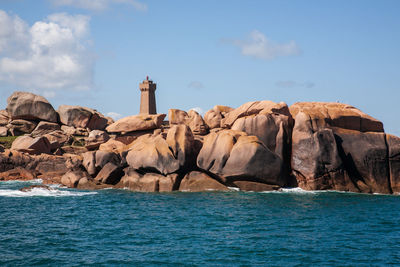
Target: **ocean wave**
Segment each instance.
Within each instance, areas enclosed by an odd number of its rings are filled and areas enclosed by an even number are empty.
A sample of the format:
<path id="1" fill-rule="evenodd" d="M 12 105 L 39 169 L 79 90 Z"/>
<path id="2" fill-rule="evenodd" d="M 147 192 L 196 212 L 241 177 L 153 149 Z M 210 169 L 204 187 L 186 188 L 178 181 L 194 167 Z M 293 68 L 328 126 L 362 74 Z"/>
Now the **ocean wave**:
<path id="1" fill-rule="evenodd" d="M 16 190 L 6 189 L 0 190 L 0 196 L 7 197 L 61 197 L 78 196 L 93 195 L 98 193 L 96 192 L 84 192 L 74 191 L 60 190 L 52 188 L 51 189 L 37 188 L 33 188 L 33 189 L 26 191 Z"/>

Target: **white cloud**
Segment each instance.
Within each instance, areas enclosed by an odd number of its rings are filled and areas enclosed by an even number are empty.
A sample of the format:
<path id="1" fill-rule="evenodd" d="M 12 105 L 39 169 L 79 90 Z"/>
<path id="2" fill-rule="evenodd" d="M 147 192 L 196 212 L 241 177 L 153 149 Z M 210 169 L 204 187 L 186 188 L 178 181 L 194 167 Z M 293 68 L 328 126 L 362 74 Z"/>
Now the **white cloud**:
<path id="1" fill-rule="evenodd" d="M 89 90 L 92 86 L 94 62 L 94 57 L 90 50 L 90 40 L 88 39 L 89 27 L 89 17 L 81 15 L 76 15 L 72 16 L 64 13 L 53 14 L 49 16 L 43 21 L 37 21 L 31 27 L 20 18 L 14 15 L 9 15 L 0 9 L 0 80 L 13 86 L 17 86 L 21 89 L 42 91 L 51 96 L 55 94 L 55 90 Z"/>
<path id="2" fill-rule="evenodd" d="M 137 0 L 51 0 L 54 5 L 61 6 L 70 6 L 78 8 L 91 10 L 96 11 L 100 11 L 104 10 L 108 8 L 113 4 L 124 4 L 129 5 L 136 9 L 137 10 L 142 11 L 146 11 L 147 9 L 147 5 Z"/>
<path id="3" fill-rule="evenodd" d="M 193 81 L 188 84 L 188 88 L 200 89 L 204 88 L 204 86 L 202 82 L 198 81 Z"/>
<path id="4" fill-rule="evenodd" d="M 194 110 L 195 111 L 201 115 L 205 114 L 204 113 L 204 110 L 202 108 L 198 107 L 193 107 L 195 108 L 191 108 L 190 110 Z"/>
<path id="5" fill-rule="evenodd" d="M 123 117 L 122 116 L 122 115 L 118 113 L 114 112 L 109 112 L 105 114 L 107 115 L 106 116 L 110 117 L 116 121 L 117 120 Z"/>
<path id="6" fill-rule="evenodd" d="M 293 40 L 287 43 L 279 44 L 274 42 L 270 40 L 262 33 L 256 30 L 255 30 L 250 33 L 248 40 L 234 40 L 233 44 L 241 48 L 241 53 L 245 56 L 249 56 L 255 58 L 266 60 L 271 60 L 280 57 L 286 56 L 299 55 L 301 51 L 297 44 Z"/>
<path id="7" fill-rule="evenodd" d="M 276 82 L 276 86 L 280 87 L 281 88 L 291 88 L 298 87 L 311 88 L 315 86 L 315 83 L 307 81 L 305 82 L 298 82 L 290 80 L 285 80 L 287 81 L 280 81 Z"/>

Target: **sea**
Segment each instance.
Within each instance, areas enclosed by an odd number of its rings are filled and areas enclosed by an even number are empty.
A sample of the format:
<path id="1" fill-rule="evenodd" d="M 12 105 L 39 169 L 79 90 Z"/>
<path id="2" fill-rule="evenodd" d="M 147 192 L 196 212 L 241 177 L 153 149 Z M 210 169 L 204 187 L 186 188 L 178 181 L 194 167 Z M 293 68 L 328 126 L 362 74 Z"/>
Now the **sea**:
<path id="1" fill-rule="evenodd" d="M 313 191 L 304 191 L 298 188 L 288 189 L 276 192 L 213 192 L 191 193 L 180 192 L 166 193 L 136 193 L 125 190 L 107 189 L 95 191 L 82 191 L 53 186 L 51 190 L 37 188 L 27 192 L 18 191 L 23 187 L 41 183 L 40 179 L 27 182 L 0 182 L 0 266 L 391 266 L 400 265 L 400 196 Z"/>

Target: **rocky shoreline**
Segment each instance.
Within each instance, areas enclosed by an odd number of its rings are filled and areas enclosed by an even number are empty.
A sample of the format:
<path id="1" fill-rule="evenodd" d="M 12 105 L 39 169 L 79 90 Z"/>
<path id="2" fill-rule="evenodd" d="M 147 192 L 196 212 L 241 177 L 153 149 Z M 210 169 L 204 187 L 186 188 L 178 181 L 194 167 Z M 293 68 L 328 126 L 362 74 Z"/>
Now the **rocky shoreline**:
<path id="1" fill-rule="evenodd" d="M 193 109 L 188 112 L 170 108 L 168 116 L 169 121 L 165 121 L 166 114 L 149 115 L 145 114 L 131 116 L 115 121 L 90 108 L 62 105 L 56 111 L 44 97 L 24 92 L 15 92 L 7 100 L 7 108 L 0 111 L 0 139 L 9 136 L 18 136 L 9 148 L 0 146 L 0 181 L 42 179 L 45 184 L 62 184 L 68 187 L 82 189 L 123 188 L 134 191 L 151 192 L 189 191 L 194 192 L 213 190 L 226 191 L 233 189 L 245 191 L 268 191 L 286 187 L 299 187 L 305 190 L 331 190 L 387 194 L 400 193 L 400 138 L 385 133 L 383 123 L 349 105 L 339 103 L 305 102 L 296 103 L 289 107 L 284 102 L 258 101 L 246 103 L 235 109 L 224 106 L 217 106 L 205 113 L 204 118 Z"/>

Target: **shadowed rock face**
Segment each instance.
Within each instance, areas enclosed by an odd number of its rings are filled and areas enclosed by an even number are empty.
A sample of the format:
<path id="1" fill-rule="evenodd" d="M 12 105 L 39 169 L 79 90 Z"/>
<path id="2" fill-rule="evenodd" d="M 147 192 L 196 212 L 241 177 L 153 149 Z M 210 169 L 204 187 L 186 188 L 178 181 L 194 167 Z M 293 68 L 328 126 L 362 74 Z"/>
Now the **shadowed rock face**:
<path id="1" fill-rule="evenodd" d="M 386 142 L 388 146 L 389 150 L 388 151 L 389 162 L 390 174 L 390 183 L 393 193 L 400 193 L 400 138 L 396 136 L 390 135 L 386 135 Z"/>
<path id="2" fill-rule="evenodd" d="M 30 121 L 19 119 L 18 119 L 10 122 L 7 126 L 9 129 L 9 131 L 13 136 L 17 136 L 22 135 L 28 133 L 28 134 L 32 132 L 35 128 L 37 124 L 38 123 Z"/>
<path id="3" fill-rule="evenodd" d="M 292 137 L 292 148 L 291 167 L 300 187 L 309 190 L 325 190 L 329 189 L 345 191 L 391 193 L 392 189 L 390 185 L 388 149 L 382 123 L 373 118 L 350 106 L 336 103 L 313 103 L 297 103 L 289 107 L 295 119 Z"/>
<path id="4" fill-rule="evenodd" d="M 42 120 L 52 122 L 57 122 L 57 114 L 52 106 L 44 97 L 36 95 L 31 93 L 25 92 L 14 92 L 7 100 L 7 110 L 11 119 Z"/>

